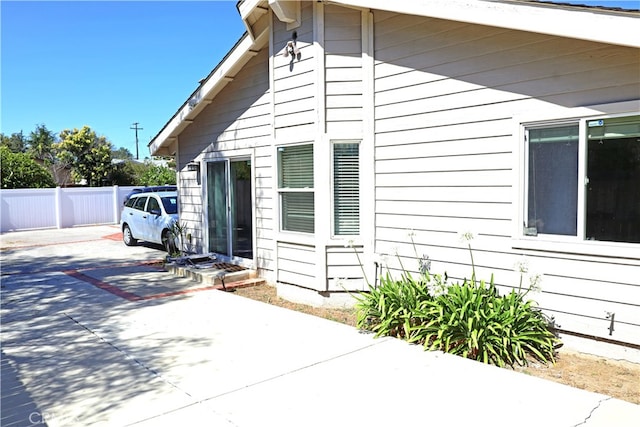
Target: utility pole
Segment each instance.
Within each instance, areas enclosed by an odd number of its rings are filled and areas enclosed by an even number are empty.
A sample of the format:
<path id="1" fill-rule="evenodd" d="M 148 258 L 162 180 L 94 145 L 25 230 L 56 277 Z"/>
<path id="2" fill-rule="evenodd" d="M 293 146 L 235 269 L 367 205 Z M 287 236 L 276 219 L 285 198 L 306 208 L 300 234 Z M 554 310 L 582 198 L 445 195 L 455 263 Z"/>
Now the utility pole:
<path id="1" fill-rule="evenodd" d="M 138 127 L 139 123 L 137 122 L 136 122 L 131 125 L 133 126 L 129 128 L 135 130 L 136 146 L 136 159 L 139 160 L 138 141 L 138 130 L 143 130 L 143 128 Z"/>

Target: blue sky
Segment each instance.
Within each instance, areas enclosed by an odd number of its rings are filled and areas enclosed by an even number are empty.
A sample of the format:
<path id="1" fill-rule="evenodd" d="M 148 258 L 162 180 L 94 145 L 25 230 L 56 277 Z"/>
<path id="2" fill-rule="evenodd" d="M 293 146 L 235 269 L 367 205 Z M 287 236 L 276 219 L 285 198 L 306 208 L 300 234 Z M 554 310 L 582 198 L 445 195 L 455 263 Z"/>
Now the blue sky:
<path id="1" fill-rule="evenodd" d="M 149 156 L 147 145 L 198 85 L 198 81 L 209 74 L 243 34 L 245 30 L 236 8 L 236 1 L 68 1 L 4 1 L 0 2 L 1 37 L 0 132 L 7 134 L 22 131 L 27 135 L 40 123 L 57 133 L 66 128 L 77 128 L 88 125 L 100 135 L 106 136 L 116 148 L 125 147 L 135 156 L 135 133 L 130 127 L 137 121 L 143 129 L 138 132 L 140 159 Z M 640 0 L 628 1 L 572 1 L 584 4 L 601 4 L 613 7 L 639 8 Z"/>
<path id="2" fill-rule="evenodd" d="M 128 1 L 14 2 L 4 0 L 0 3 L 1 25 L 1 132 L 7 134 L 22 131 L 27 134 L 40 124 L 57 133 L 66 128 L 77 128 L 87 125 L 111 141 L 116 148 L 125 147 L 135 156 L 135 132 L 130 128 L 135 121 L 144 129 L 138 132 L 140 158 L 149 157 L 148 144 L 197 86 L 200 79 L 207 76 L 244 33 L 245 29 L 236 8 L 236 1 L 157 2 L 153 1 L 132 2 Z"/>

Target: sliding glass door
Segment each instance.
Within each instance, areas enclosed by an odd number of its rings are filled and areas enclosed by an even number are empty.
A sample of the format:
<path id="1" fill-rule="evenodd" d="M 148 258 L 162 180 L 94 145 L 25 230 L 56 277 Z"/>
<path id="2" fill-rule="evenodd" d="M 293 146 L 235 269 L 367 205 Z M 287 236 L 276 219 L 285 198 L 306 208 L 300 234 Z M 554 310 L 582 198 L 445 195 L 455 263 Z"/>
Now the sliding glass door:
<path id="1" fill-rule="evenodd" d="M 240 160 L 224 160 L 207 163 L 207 214 L 209 233 L 209 251 L 232 258 L 238 258 L 253 259 L 253 215 L 251 191 L 251 160 L 247 159 Z"/>
<path id="2" fill-rule="evenodd" d="M 207 163 L 207 188 L 209 251 L 232 258 L 253 259 L 252 189 L 251 164 L 250 159 L 216 161 Z"/>
<path id="3" fill-rule="evenodd" d="M 250 160 L 230 161 L 230 188 L 229 186 L 231 203 L 230 218 L 231 242 L 231 252 L 234 257 L 253 259 L 252 211 L 251 170 L 251 164 Z"/>

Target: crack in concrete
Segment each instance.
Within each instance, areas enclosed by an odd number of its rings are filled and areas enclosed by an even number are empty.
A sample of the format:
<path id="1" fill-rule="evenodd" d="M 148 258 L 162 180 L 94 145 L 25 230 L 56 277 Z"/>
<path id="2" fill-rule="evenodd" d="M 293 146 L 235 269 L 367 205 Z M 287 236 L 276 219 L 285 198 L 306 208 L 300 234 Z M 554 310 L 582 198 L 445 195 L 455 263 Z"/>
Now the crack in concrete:
<path id="1" fill-rule="evenodd" d="M 599 409 L 602 404 L 607 401 L 613 399 L 612 397 L 607 397 L 603 399 L 600 399 L 595 407 L 591 410 L 589 414 L 583 421 L 579 423 L 574 425 L 573 427 L 577 427 L 583 425 L 585 425 L 588 421 L 593 415 L 597 409 Z"/>
<path id="2" fill-rule="evenodd" d="M 87 331 L 96 337 L 100 340 L 114 349 L 123 355 L 127 359 L 132 361 L 140 366 L 172 387 L 184 393 L 188 396 L 194 398 L 185 390 L 183 390 L 175 384 L 170 381 L 162 376 L 161 374 L 145 364 L 145 363 L 137 359 L 125 351 L 119 348 L 114 344 L 107 340 L 96 332 L 83 324 L 68 314 L 67 313 L 63 313 L 67 318 L 71 320 L 79 326 Z"/>

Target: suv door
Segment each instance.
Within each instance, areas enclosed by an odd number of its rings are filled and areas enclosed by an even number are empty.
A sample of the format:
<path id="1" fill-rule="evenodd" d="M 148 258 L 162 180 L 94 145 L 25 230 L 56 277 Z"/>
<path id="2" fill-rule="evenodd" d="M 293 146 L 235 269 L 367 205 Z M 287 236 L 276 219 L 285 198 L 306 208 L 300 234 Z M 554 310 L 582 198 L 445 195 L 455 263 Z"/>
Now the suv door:
<path id="1" fill-rule="evenodd" d="M 161 243 L 161 233 L 164 227 L 165 220 L 163 217 L 163 213 L 160 204 L 155 196 L 151 195 L 149 198 L 145 211 L 146 211 L 146 215 L 144 223 L 146 239 L 155 243 Z"/>
<path id="2" fill-rule="evenodd" d="M 145 210 L 148 196 L 138 196 L 135 200 L 129 213 L 129 223 L 132 235 L 137 239 L 142 240 L 147 240 L 146 223 L 146 219 L 148 215 Z"/>

